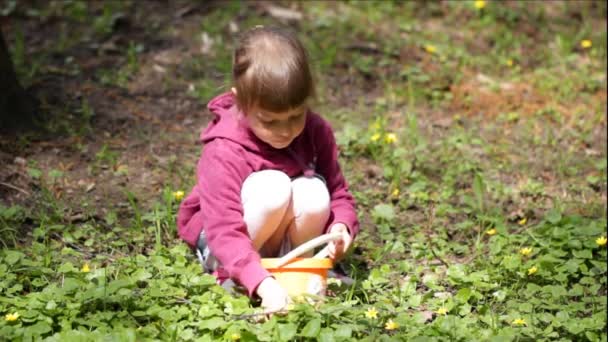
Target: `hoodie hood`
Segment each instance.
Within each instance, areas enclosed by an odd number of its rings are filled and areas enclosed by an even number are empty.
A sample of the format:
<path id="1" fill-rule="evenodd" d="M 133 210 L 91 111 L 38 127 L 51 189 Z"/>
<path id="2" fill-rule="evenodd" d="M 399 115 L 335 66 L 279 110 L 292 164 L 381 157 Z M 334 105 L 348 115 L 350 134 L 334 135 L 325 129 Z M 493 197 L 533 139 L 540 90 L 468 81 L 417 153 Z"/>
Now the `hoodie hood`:
<path id="1" fill-rule="evenodd" d="M 241 145 L 248 150 L 258 152 L 271 148 L 271 146 L 262 141 L 253 134 L 248 125 L 247 121 L 236 105 L 236 100 L 232 92 L 226 92 L 212 99 L 207 106 L 210 111 L 215 117 L 202 132 L 200 136 L 200 141 L 205 144 L 219 138 L 230 140 Z"/>

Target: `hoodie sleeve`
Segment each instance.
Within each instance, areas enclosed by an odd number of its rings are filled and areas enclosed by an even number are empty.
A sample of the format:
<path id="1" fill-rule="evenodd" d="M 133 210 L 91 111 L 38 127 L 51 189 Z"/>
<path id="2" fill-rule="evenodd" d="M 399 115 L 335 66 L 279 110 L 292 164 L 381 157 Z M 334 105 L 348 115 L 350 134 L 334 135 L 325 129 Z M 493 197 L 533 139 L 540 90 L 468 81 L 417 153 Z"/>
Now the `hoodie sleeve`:
<path id="1" fill-rule="evenodd" d="M 243 218 L 243 209 L 240 196 L 241 187 L 248 170 L 238 163 L 243 160 L 236 151 L 221 140 L 215 140 L 205 146 L 200 160 L 197 167 L 197 184 L 196 188 L 200 201 L 203 228 L 206 234 L 208 245 L 212 253 L 218 260 L 231 278 L 243 285 L 251 296 L 261 281 L 271 274 L 261 266 L 259 253 L 254 249 Z"/>
<path id="2" fill-rule="evenodd" d="M 346 225 L 350 231 L 351 236 L 355 237 L 359 230 L 359 224 L 356 212 L 356 205 L 353 196 L 348 190 L 348 186 L 340 168 L 338 161 L 338 150 L 333 131 L 329 124 L 320 118 L 320 124 L 315 137 L 315 143 L 318 147 L 318 151 L 317 168 L 322 176 L 325 178 L 330 195 L 331 207 L 331 212 L 329 221 L 326 230 L 336 223 L 342 223 Z"/>

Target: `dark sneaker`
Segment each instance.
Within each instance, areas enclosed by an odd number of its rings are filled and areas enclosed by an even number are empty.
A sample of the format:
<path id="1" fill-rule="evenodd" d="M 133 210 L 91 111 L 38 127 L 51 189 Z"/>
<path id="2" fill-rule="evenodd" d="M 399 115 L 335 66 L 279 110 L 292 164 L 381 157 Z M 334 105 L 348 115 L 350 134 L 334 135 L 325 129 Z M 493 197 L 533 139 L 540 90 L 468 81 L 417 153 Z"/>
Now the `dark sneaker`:
<path id="1" fill-rule="evenodd" d="M 343 284 L 349 286 L 353 284 L 354 284 L 354 279 L 348 276 L 341 266 L 340 264 L 336 264 L 333 269 L 328 271 L 328 278 L 332 278 L 340 280 Z"/>
<path id="2" fill-rule="evenodd" d="M 216 258 L 212 255 L 208 246 L 207 245 L 206 237 L 204 231 L 202 231 L 197 242 L 196 254 L 203 268 L 203 271 L 207 273 L 211 273 L 217 269 L 219 264 Z"/>

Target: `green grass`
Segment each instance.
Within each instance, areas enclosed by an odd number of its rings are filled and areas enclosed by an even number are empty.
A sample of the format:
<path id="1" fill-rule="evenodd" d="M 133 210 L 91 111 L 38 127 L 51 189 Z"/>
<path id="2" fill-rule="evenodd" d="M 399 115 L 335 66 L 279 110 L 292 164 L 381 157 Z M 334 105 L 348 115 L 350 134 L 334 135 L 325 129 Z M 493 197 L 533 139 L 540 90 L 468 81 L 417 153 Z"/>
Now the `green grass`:
<path id="1" fill-rule="evenodd" d="M 175 215 L 178 203 L 172 192 L 190 189 L 194 181 L 193 164 L 179 165 L 176 157 L 157 167 L 170 173 L 154 203 L 146 208 L 132 190 L 124 187 L 124 199 L 98 217 L 84 200 L 85 218 L 77 223 L 66 219 L 76 209 L 54 195 L 53 187 L 67 180 L 60 170 L 43 170 L 32 160 L 27 171 L 39 190 L 31 207 L 0 206 L 0 268 L 0 315 L 20 314 L 14 321 L 0 319 L 0 336 L 9 340 L 195 340 L 288 341 L 292 340 L 435 341 L 606 341 L 607 251 L 600 238 L 606 236 L 606 98 L 606 34 L 603 2 L 560 2 L 547 6 L 541 2 L 487 2 L 484 10 L 477 10 L 472 1 L 438 3 L 349 1 L 297 3 L 306 18 L 297 26 L 315 64 L 320 91 L 317 110 L 334 123 L 341 152 L 341 165 L 358 204 L 362 227 L 354 252 L 342 263 L 356 281 L 351 287 L 332 280 L 328 288 L 335 294 L 316 304 L 297 304 L 289 314 L 258 322 L 253 315 L 259 308 L 246 297 L 229 295 L 204 274 L 191 252 L 176 238 Z M 277 23 L 269 16 L 261 16 L 247 3 L 233 2 L 208 9 L 199 28 L 215 42 L 213 53 L 188 59 L 174 70 L 175 79 L 194 84 L 189 94 L 205 102 L 228 85 L 230 53 L 234 40 L 228 24 L 235 19 L 242 30 L 253 25 Z M 132 42 L 124 52 L 124 63 L 104 76 L 109 84 L 125 86 L 141 67 L 141 42 Z M 117 166 L 121 155 L 104 144 L 91 158 L 91 173 Z M 111 26 L 112 14 L 128 7 L 102 6 L 92 28 L 101 37 Z M 49 9 L 79 22 L 88 15 L 77 1 Z M 76 134 L 87 134 L 95 109 L 85 100 L 75 110 L 86 121 Z M 27 59 L 22 37 L 17 37 L 12 53 L 21 69 Z M 593 47 L 581 48 L 582 39 L 590 39 Z M 398 325 L 394 330 L 385 329 L 389 319 Z"/>

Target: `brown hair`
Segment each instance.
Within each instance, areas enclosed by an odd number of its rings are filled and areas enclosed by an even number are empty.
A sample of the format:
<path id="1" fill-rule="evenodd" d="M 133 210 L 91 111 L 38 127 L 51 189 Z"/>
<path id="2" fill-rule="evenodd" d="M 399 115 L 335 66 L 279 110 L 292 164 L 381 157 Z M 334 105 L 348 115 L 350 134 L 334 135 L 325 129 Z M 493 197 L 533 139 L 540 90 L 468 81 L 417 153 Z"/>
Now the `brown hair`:
<path id="1" fill-rule="evenodd" d="M 233 58 L 233 80 L 236 91 L 236 99 L 239 109 L 246 113 L 254 106 L 276 113 L 283 112 L 302 105 L 307 98 L 314 97 L 314 85 L 306 51 L 302 44 L 292 32 L 283 29 L 257 26 L 243 34 L 235 50 Z"/>

